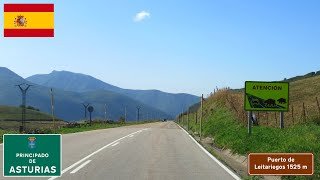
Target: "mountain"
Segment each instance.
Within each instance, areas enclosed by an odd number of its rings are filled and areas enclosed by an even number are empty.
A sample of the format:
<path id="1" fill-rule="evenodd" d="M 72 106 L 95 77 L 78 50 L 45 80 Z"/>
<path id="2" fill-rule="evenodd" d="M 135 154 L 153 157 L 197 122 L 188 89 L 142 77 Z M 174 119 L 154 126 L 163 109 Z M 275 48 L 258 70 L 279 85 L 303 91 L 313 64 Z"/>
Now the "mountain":
<path id="1" fill-rule="evenodd" d="M 134 99 L 154 108 L 158 109 L 174 117 L 184 109 L 189 106 L 197 102 L 199 99 L 198 97 L 193 95 L 181 93 L 177 94 L 168 93 L 157 90 L 137 90 L 123 89 L 109 84 L 93 77 L 88 75 L 77 73 L 70 72 L 66 71 L 54 71 L 49 74 L 44 74 L 34 75 L 25 79 L 29 81 L 43 86 L 52 87 L 74 92 L 88 92 L 101 90 L 105 90 L 110 91 L 124 95 Z"/>
<path id="2" fill-rule="evenodd" d="M 53 87 L 68 91 L 81 92 L 85 92 L 98 90 L 102 90 L 102 89 L 116 92 L 120 90 L 118 87 L 105 83 L 102 81 L 92 77 L 91 76 L 78 73 L 74 73 L 66 71 L 53 71 L 52 73 L 48 74 L 42 74 L 34 75 L 25 79 L 29 81 L 40 85 L 41 85 L 49 87 Z"/>
<path id="3" fill-rule="evenodd" d="M 66 91 L 58 88 L 54 88 L 55 111 L 55 115 L 59 118 L 70 121 L 75 121 L 83 119 L 84 115 L 84 109 L 81 103 L 86 102 L 90 102 L 95 109 L 93 113 L 93 117 L 104 117 L 105 105 L 107 103 L 108 117 L 115 120 L 119 119 L 119 117 L 124 115 L 124 106 L 127 106 L 127 120 L 136 120 L 136 107 L 141 105 L 141 113 L 147 114 L 146 112 L 156 115 L 160 118 L 166 117 L 170 117 L 168 114 L 126 96 L 117 93 L 104 90 L 105 91 L 76 92 Z M 14 86 L 22 83 L 26 83 L 32 85 L 27 92 L 27 105 L 29 105 L 38 108 L 44 112 L 51 113 L 51 103 L 50 88 L 45 86 L 39 85 L 28 81 L 6 68 L 0 66 L 0 105 L 19 106 L 21 103 L 21 93 L 18 87 Z"/>

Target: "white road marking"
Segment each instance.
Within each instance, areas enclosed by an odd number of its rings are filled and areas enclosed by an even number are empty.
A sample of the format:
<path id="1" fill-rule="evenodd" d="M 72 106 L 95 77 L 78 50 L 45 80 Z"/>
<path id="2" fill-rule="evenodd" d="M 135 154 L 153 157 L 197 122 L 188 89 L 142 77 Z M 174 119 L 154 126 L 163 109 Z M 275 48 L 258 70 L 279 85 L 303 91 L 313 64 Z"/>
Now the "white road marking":
<path id="1" fill-rule="evenodd" d="M 186 131 L 181 126 L 177 124 L 185 133 L 189 135 L 189 136 L 200 148 L 201 149 L 212 159 L 220 166 L 226 171 L 234 178 L 237 180 L 241 180 L 241 178 L 233 172 L 227 167 L 223 164 L 216 158 L 203 147 Z"/>
<path id="2" fill-rule="evenodd" d="M 129 137 L 134 137 L 134 135 L 130 135 Z"/>
<path id="3" fill-rule="evenodd" d="M 112 145 L 111 146 L 113 147 L 119 144 L 121 142 L 117 142 Z"/>
<path id="4" fill-rule="evenodd" d="M 88 155 L 82 159 L 71 165 L 65 169 L 61 172 L 61 176 L 66 172 L 68 171 L 79 164 L 96 154 L 103 150 L 109 146 L 131 135 L 133 135 L 137 133 L 143 131 L 141 130 L 135 132 L 125 136 L 114 141 L 106 145 L 94 152 Z M 57 178 L 59 178 L 54 176 L 48 179 L 49 180 L 53 180 Z"/>
<path id="5" fill-rule="evenodd" d="M 92 161 L 90 160 L 87 161 L 79 166 L 71 172 L 70 173 L 70 174 L 74 174 L 75 173 L 85 166 Z"/>

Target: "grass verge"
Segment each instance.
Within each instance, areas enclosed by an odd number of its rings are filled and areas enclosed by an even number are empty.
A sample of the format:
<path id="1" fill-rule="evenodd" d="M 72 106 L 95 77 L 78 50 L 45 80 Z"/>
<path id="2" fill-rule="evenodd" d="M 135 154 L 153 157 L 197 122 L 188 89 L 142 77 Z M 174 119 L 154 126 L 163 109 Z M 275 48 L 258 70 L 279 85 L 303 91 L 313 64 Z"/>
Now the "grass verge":
<path id="1" fill-rule="evenodd" d="M 157 122 L 159 121 L 139 121 L 141 122 L 136 122 L 118 123 L 109 124 L 107 123 L 93 123 L 92 126 L 89 126 L 85 124 L 82 124 L 78 127 L 69 128 L 63 127 L 58 129 L 56 133 L 57 134 L 65 134 L 81 132 L 102 129 L 114 128 L 118 127 L 134 125 L 143 124 L 148 123 Z M 3 134 L 19 134 L 19 132 L 14 130 L 0 130 L 0 143 L 4 142 L 3 141 Z M 46 134 L 54 134 L 54 130 L 51 128 L 46 128 L 41 130 Z"/>
<path id="2" fill-rule="evenodd" d="M 300 124 L 288 128 L 282 129 L 258 126 L 253 127 L 252 135 L 248 137 L 247 128 L 237 121 L 233 113 L 226 108 L 221 106 L 216 106 L 203 120 L 203 136 L 214 138 L 214 142 L 218 147 L 231 149 L 235 153 L 246 155 L 252 152 L 284 152 L 288 153 L 295 152 L 310 152 L 314 154 L 315 158 L 315 172 L 314 176 L 283 176 L 282 179 L 320 179 L 320 126 L 314 123 Z M 189 125 L 190 130 L 194 132 L 199 132 L 199 121 L 197 125 L 194 119 L 190 118 Z M 186 121 L 184 121 L 183 126 L 186 127 Z"/>

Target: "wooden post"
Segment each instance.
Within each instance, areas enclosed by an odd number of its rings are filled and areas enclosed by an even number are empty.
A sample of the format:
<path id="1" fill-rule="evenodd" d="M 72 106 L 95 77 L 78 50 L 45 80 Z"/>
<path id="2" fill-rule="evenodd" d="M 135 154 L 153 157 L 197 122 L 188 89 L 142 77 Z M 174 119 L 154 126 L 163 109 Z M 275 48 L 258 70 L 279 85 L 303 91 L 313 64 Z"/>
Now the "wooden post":
<path id="1" fill-rule="evenodd" d="M 182 110 L 182 124 L 184 127 L 185 120 L 184 116 L 184 112 Z"/>
<path id="2" fill-rule="evenodd" d="M 319 102 L 317 96 L 316 98 L 318 110 L 318 115 L 320 119 L 320 107 Z"/>
<path id="3" fill-rule="evenodd" d="M 276 127 L 278 123 L 277 120 L 277 113 L 275 111 L 275 115 L 276 125 Z"/>
<path id="4" fill-rule="evenodd" d="M 291 111 L 293 126 L 294 124 L 294 108 L 292 104 L 292 113 Z"/>
<path id="5" fill-rule="evenodd" d="M 268 127 L 268 121 L 269 119 L 268 112 L 266 112 L 266 119 L 267 119 L 266 124 Z"/>
<path id="6" fill-rule="evenodd" d="M 187 131 L 189 131 L 189 109 L 188 107 L 187 114 Z"/>
<path id="7" fill-rule="evenodd" d="M 307 117 L 306 112 L 305 106 L 303 101 L 303 120 L 305 124 L 306 120 L 306 115 Z"/>
<path id="8" fill-rule="evenodd" d="M 202 120 L 203 116 L 202 118 L 203 114 L 203 95 L 202 93 L 201 100 L 201 107 L 200 112 L 201 110 L 200 117 L 200 129 L 199 133 L 200 137 L 200 141 L 201 141 L 202 131 Z"/>
<path id="9" fill-rule="evenodd" d="M 196 110 L 195 116 L 195 120 L 196 126 L 198 122 L 197 121 L 197 117 L 198 119 L 197 115 L 197 111 Z"/>

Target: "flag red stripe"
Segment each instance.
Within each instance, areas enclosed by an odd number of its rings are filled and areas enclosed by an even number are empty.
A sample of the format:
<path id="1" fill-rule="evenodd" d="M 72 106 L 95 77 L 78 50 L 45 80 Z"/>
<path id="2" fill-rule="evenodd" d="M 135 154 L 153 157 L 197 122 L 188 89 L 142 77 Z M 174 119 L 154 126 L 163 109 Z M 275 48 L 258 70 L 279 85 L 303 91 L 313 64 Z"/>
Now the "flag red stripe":
<path id="1" fill-rule="evenodd" d="M 54 12 L 54 4 L 4 4 L 4 12 Z"/>
<path id="2" fill-rule="evenodd" d="M 4 37 L 54 37 L 54 29 L 4 29 Z"/>

